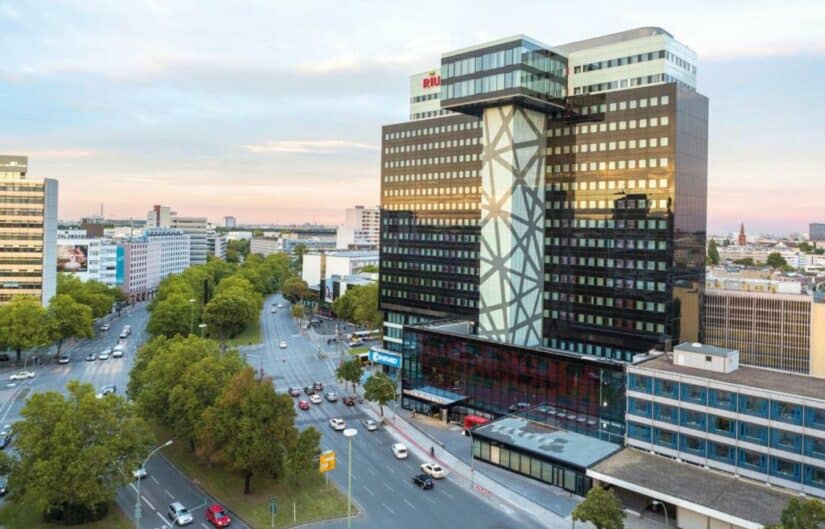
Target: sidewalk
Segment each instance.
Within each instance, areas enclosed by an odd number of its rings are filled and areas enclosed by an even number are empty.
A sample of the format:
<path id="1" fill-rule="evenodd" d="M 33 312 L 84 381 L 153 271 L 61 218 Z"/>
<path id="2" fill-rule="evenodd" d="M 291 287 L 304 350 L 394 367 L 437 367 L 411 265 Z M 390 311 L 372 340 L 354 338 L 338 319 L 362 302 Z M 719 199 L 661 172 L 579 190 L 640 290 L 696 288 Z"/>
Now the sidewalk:
<path id="1" fill-rule="evenodd" d="M 471 490 L 474 495 L 511 514 L 517 512 L 526 513 L 543 525 L 552 529 L 593 528 L 590 524 L 581 522 L 573 523 L 570 513 L 581 498 L 559 489 L 480 461 L 470 462 L 470 439 L 460 434 L 461 428 L 455 425 L 444 424 L 436 419 L 421 416 L 411 419 L 406 411 L 396 413 L 395 409 L 384 406 L 385 429 L 392 435 L 403 442 L 423 460 L 434 460 L 444 467 L 455 482 Z M 663 529 L 665 523 L 653 514 L 641 518 L 628 513 L 624 525 L 629 529 Z M 377 406 L 369 401 L 360 406 L 372 418 L 380 422 L 381 418 Z M 435 447 L 435 457 L 430 455 L 430 447 Z"/>

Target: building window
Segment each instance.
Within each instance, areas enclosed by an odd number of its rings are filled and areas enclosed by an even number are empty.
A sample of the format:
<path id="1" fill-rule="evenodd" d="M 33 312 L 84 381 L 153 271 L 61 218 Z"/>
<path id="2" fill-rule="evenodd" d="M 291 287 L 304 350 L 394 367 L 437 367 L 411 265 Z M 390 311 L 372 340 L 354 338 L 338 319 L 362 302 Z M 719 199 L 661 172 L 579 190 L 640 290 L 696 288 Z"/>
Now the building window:
<path id="1" fill-rule="evenodd" d="M 677 424 L 677 410 L 675 407 L 659 403 L 654 403 L 654 419 L 658 421 L 665 422 L 673 424 Z"/>
<path id="2" fill-rule="evenodd" d="M 642 441 L 649 443 L 651 442 L 651 427 L 647 425 L 641 425 L 633 422 L 629 422 L 628 427 L 628 434 L 630 438 Z"/>
<path id="3" fill-rule="evenodd" d="M 805 484 L 823 489 L 825 489 L 825 469 L 807 465 L 805 467 Z"/>
<path id="4" fill-rule="evenodd" d="M 767 456 L 764 454 L 740 448 L 738 451 L 739 456 L 738 459 L 739 466 L 746 469 L 758 472 L 765 473 L 767 469 Z"/>
<path id="5" fill-rule="evenodd" d="M 686 452 L 704 457 L 705 455 L 705 440 L 686 435 L 681 435 L 680 450 Z"/>
<path id="6" fill-rule="evenodd" d="M 780 401 L 771 401 L 771 419 L 779 421 L 794 424 L 801 425 L 803 417 L 803 410 L 801 405 Z"/>
<path id="7" fill-rule="evenodd" d="M 678 383 L 670 380 L 657 378 L 655 381 L 655 391 L 656 395 L 670 398 L 674 399 L 678 399 Z"/>
<path id="8" fill-rule="evenodd" d="M 802 436 L 799 434 L 776 428 L 771 428 L 771 447 L 796 453 L 800 453 L 802 448 Z"/>
<path id="9" fill-rule="evenodd" d="M 683 383 L 681 386 L 681 400 L 698 404 L 705 405 L 706 403 L 706 388 L 690 384 Z"/>
<path id="10" fill-rule="evenodd" d="M 654 443 L 657 445 L 669 448 L 676 449 L 676 434 L 668 430 L 658 429 L 654 429 Z"/>
<path id="11" fill-rule="evenodd" d="M 744 414 L 766 418 L 769 416 L 769 403 L 768 399 L 743 394 L 739 394 L 739 411 Z"/>
<path id="12" fill-rule="evenodd" d="M 708 457 L 713 460 L 728 464 L 735 464 L 735 449 L 731 446 L 720 443 L 712 442 L 708 442 Z"/>
<path id="13" fill-rule="evenodd" d="M 706 426 L 706 414 L 694 410 L 680 409 L 680 425 L 699 430 L 704 431 Z"/>
<path id="14" fill-rule="evenodd" d="M 712 433 L 729 437 L 735 437 L 735 422 L 729 418 L 713 415 L 709 415 L 709 426 L 708 431 Z"/>
<path id="15" fill-rule="evenodd" d="M 801 477 L 801 465 L 798 463 L 775 457 L 771 457 L 771 475 L 795 482 L 799 482 Z"/>
<path id="16" fill-rule="evenodd" d="M 825 430 L 825 410 L 816 408 L 806 408 L 805 419 L 805 426 L 813 428 Z"/>
<path id="17" fill-rule="evenodd" d="M 631 414 L 644 417 L 650 418 L 652 414 L 652 403 L 649 401 L 633 398 L 629 398 L 629 410 Z"/>
<path id="18" fill-rule="evenodd" d="M 717 389 L 709 389 L 709 406 L 732 411 L 736 411 L 736 401 L 734 393 Z"/>
<path id="19" fill-rule="evenodd" d="M 767 446 L 768 442 L 768 428 L 764 426 L 754 424 L 745 422 L 739 422 L 739 438 L 742 440 Z"/>
<path id="20" fill-rule="evenodd" d="M 825 440 L 813 437 L 805 437 L 805 455 L 811 457 L 825 459 Z"/>
<path id="21" fill-rule="evenodd" d="M 630 389 L 634 391 L 648 393 L 652 393 L 652 386 L 653 386 L 651 377 L 639 375 L 632 372 L 629 376 L 629 383 Z"/>

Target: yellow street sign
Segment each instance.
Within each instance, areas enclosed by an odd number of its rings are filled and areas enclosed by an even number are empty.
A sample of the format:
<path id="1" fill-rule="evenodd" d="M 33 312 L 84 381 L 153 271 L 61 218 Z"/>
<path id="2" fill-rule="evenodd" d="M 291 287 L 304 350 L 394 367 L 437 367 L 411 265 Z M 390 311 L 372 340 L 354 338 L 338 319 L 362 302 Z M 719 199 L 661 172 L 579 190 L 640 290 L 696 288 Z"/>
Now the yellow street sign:
<path id="1" fill-rule="evenodd" d="M 322 473 L 327 472 L 332 470 L 336 468 L 336 463 L 335 452 L 330 450 L 325 452 L 320 455 L 319 462 L 319 471 Z"/>

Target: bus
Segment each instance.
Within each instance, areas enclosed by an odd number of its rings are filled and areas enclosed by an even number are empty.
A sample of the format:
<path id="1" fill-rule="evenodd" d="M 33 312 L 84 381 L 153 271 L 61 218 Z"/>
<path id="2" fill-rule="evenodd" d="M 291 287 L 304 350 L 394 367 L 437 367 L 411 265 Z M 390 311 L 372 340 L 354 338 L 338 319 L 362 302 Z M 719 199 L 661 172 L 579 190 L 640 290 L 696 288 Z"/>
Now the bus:
<path id="1" fill-rule="evenodd" d="M 357 331 L 352 332 L 350 336 L 350 340 L 360 339 L 364 341 L 371 340 L 377 340 L 381 338 L 381 332 L 378 328 L 373 330 Z"/>
<path id="2" fill-rule="evenodd" d="M 355 355 L 358 359 L 362 366 L 369 366 L 371 362 L 370 361 L 368 352 L 364 352 L 366 353 L 360 353 L 356 355 Z"/>

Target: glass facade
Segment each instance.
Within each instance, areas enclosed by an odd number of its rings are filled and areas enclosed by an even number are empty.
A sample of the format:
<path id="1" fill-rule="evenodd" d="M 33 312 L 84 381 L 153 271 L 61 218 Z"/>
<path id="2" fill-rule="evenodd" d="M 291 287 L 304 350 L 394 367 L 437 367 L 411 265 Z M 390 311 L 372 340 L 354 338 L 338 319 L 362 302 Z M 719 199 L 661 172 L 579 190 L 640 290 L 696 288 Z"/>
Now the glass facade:
<path id="1" fill-rule="evenodd" d="M 467 414 L 499 416 L 515 412 L 530 419 L 566 430 L 585 434 L 621 444 L 624 436 L 625 378 L 621 363 L 586 358 L 552 351 L 519 347 L 472 337 L 441 332 L 431 328 L 406 326 L 403 335 L 402 407 L 425 413 L 441 413 L 442 406 L 413 397 L 404 391 L 424 388 L 448 396 L 460 395 L 465 399 L 450 407 L 447 417 L 457 421 Z"/>

